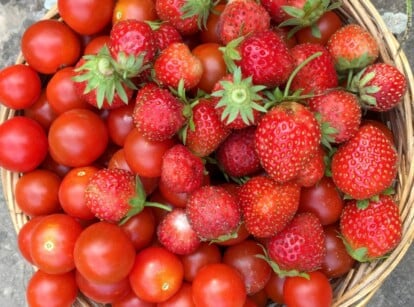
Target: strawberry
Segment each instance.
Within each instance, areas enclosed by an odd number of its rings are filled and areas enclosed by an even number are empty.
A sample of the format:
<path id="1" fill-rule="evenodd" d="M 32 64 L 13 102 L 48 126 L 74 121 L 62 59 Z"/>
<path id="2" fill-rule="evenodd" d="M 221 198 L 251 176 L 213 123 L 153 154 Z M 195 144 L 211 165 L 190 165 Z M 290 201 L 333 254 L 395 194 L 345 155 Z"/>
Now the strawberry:
<path id="1" fill-rule="evenodd" d="M 171 24 L 169 22 L 165 22 L 147 21 L 147 22 L 151 27 L 153 31 L 153 35 L 155 40 L 158 52 L 160 52 L 168 46 L 173 43 L 177 43 L 183 41 L 182 37 L 178 30 Z"/>
<path id="2" fill-rule="evenodd" d="M 329 141 L 336 143 L 342 143 L 348 140 L 355 135 L 359 128 L 361 122 L 362 114 L 361 108 L 357 96 L 342 89 L 337 88 L 327 92 L 327 93 L 314 97 L 308 100 L 311 111 L 316 112 L 320 115 L 320 119 L 323 127 L 327 126 L 334 129 L 327 135 Z"/>
<path id="3" fill-rule="evenodd" d="M 256 127 L 253 126 L 242 129 L 233 131 L 223 142 L 218 148 L 216 152 L 216 158 L 223 171 L 228 175 L 234 177 L 241 177 L 250 175 L 256 173 L 261 170 L 260 162 L 255 151 L 254 143 L 255 131 Z"/>
<path id="4" fill-rule="evenodd" d="M 335 62 L 336 69 L 340 71 L 363 68 L 375 62 L 379 55 L 379 48 L 377 42 L 370 32 L 369 32 L 361 26 L 357 24 L 348 24 L 338 29 L 330 38 L 327 43 L 327 48 L 333 57 Z"/>
<path id="5" fill-rule="evenodd" d="M 162 160 L 161 175 L 160 179 L 166 187 L 175 192 L 180 193 L 190 193 L 202 186 L 204 178 L 204 165 L 202 160 L 191 152 L 188 148 L 181 144 L 177 144 L 167 150 L 163 156 Z"/>
<path id="6" fill-rule="evenodd" d="M 158 240 L 165 248 L 174 253 L 180 255 L 184 255 L 189 254 L 195 251 L 200 245 L 201 241 L 194 230 L 192 228 L 185 212 L 185 209 L 181 208 L 174 208 L 172 211 L 167 213 L 159 224 L 157 228 L 157 236 Z"/>
<path id="7" fill-rule="evenodd" d="M 187 45 L 183 43 L 173 43 L 163 50 L 154 63 L 155 79 L 162 84 L 177 89 L 181 80 L 183 80 L 185 89 L 187 90 L 195 87 L 200 80 L 203 72 L 203 67 L 200 59 L 193 55 Z"/>
<path id="8" fill-rule="evenodd" d="M 394 66 L 384 63 L 375 63 L 367 67 L 354 77 L 352 81 L 350 90 L 353 91 L 359 95 L 361 101 L 367 109 L 375 111 L 387 111 L 393 108 L 401 102 L 403 96 L 407 89 L 407 82 L 405 76 Z"/>
<path id="9" fill-rule="evenodd" d="M 299 173 L 312 158 L 319 148 L 321 133 L 319 125 L 313 113 L 306 107 L 296 102 L 285 102 L 276 106 L 263 116 L 257 127 L 255 137 L 255 145 L 256 151 L 263 168 L 269 175 L 273 179 L 281 183 L 289 181 L 297 177 Z"/>
<path id="10" fill-rule="evenodd" d="M 139 90 L 136 98 L 136 102 L 133 113 L 133 121 L 138 129 L 148 140 L 155 141 L 163 141 L 172 138 L 184 124 L 186 119 L 183 114 L 184 104 L 167 89 L 161 88 L 152 83 L 148 83 Z"/>
<path id="11" fill-rule="evenodd" d="M 310 187 L 316 184 L 321 180 L 325 173 L 325 161 L 326 153 L 322 146 L 319 149 L 311 159 L 309 163 L 300 171 L 296 179 L 297 184 L 303 187 Z"/>
<path id="12" fill-rule="evenodd" d="M 333 88 L 338 86 L 338 80 L 333 58 L 324 46 L 316 43 L 302 43 L 304 44 L 299 44 L 290 49 L 296 67 L 300 65 L 305 60 L 314 54 L 320 52 L 321 55 L 313 59 L 299 70 L 294 78 L 290 87 L 291 91 L 302 90 L 301 94 L 307 94 L 311 93 L 315 94 L 319 94 L 328 89 Z"/>
<path id="13" fill-rule="evenodd" d="M 225 240 L 231 235 L 236 232 L 241 221 L 241 214 L 239 204 L 236 198 L 224 188 L 220 186 L 205 185 L 191 193 L 188 200 L 186 208 L 186 213 L 191 225 L 194 230 L 202 240 L 216 240 L 220 241 Z"/>
<path id="14" fill-rule="evenodd" d="M 322 224 L 316 216 L 312 213 L 300 213 L 296 215 L 285 229 L 269 239 L 267 246 L 270 258 L 274 261 L 278 268 L 283 271 L 288 271 L 311 272 L 320 269 L 326 252 L 325 243 L 325 238 Z"/>
<path id="15" fill-rule="evenodd" d="M 230 133 L 230 129 L 226 127 L 217 114 L 214 101 L 207 98 L 201 98 L 193 107 L 191 116 L 189 119 L 189 123 L 185 129 L 183 135 L 183 141 L 188 148 L 195 154 L 201 157 L 207 156 L 214 152 L 218 147 Z"/>
<path id="16" fill-rule="evenodd" d="M 276 234 L 286 227 L 296 213 L 299 205 L 300 191 L 300 187 L 293 183 L 278 184 L 269 177 L 261 176 L 254 176 L 241 186 L 238 194 L 240 202 L 243 218 L 247 231 L 255 237 L 264 238 L 268 238 Z"/>
<path id="17" fill-rule="evenodd" d="M 359 262 L 371 261 L 383 257 L 397 246 L 401 239 L 402 235 L 402 224 L 398 207 L 392 197 L 387 195 L 381 195 L 378 200 L 371 200 L 366 208 L 362 209 L 358 207 L 357 201 L 353 200 L 347 201 L 340 219 L 340 230 L 346 247 L 350 255 Z"/>
<path id="18" fill-rule="evenodd" d="M 379 194 L 390 187 L 397 174 L 398 158 L 396 149 L 385 134 L 378 128 L 372 125 L 362 125 L 354 136 L 347 142 L 341 145 L 333 155 L 331 164 L 332 178 L 339 189 L 353 199 L 361 200 L 365 200 Z"/>
<path id="19" fill-rule="evenodd" d="M 269 29 L 270 25 L 270 15 L 260 4 L 253 0 L 232 0 L 234 1 L 229 1 L 220 15 L 218 23 L 218 34 L 223 45 L 227 44 L 231 41 L 239 37 L 251 34 L 252 33 Z"/>

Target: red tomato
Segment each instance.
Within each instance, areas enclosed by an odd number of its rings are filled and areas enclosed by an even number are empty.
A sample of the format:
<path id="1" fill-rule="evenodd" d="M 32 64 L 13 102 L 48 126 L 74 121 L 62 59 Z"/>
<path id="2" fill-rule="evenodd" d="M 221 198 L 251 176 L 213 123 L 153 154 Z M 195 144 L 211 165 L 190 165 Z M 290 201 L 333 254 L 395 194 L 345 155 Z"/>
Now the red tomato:
<path id="1" fill-rule="evenodd" d="M 89 35 L 97 33 L 105 28 L 111 22 L 113 7 L 114 9 L 114 0 L 59 0 L 57 4 L 60 15 L 65 22 L 73 29 L 77 32 L 84 35 Z"/>
<path id="2" fill-rule="evenodd" d="M 36 102 L 29 107 L 24 109 L 24 116 L 32 119 L 36 121 L 43 127 L 45 131 L 48 131 L 50 126 L 53 121 L 57 116 L 53 109 L 51 107 L 47 99 L 45 90 L 42 90 L 40 95 Z"/>
<path id="3" fill-rule="evenodd" d="M 114 307 L 155 307 L 158 305 L 155 303 L 146 302 L 139 298 L 131 289 L 131 291 L 120 299 L 113 302 L 111 306 Z"/>
<path id="4" fill-rule="evenodd" d="M 285 279 L 284 277 L 279 277 L 276 273 L 272 272 L 271 276 L 264 289 L 268 297 L 274 302 L 280 304 L 284 304 L 283 290 Z"/>
<path id="5" fill-rule="evenodd" d="M 60 177 L 63 178 L 70 170 L 72 168 L 61 164 L 57 162 L 48 154 L 45 159 L 39 167 L 40 168 L 49 170 L 55 173 Z"/>
<path id="6" fill-rule="evenodd" d="M 207 20 L 206 27 L 206 28 L 201 30 L 200 33 L 201 41 L 204 43 L 221 43 L 220 37 L 218 33 L 218 23 L 220 16 L 221 13 L 224 9 L 226 5 L 222 3 L 221 4 L 219 3 L 213 7 L 212 13 L 209 16 Z"/>
<path id="7" fill-rule="evenodd" d="M 266 307 L 268 304 L 268 297 L 264 289 L 263 289 L 258 292 L 252 295 L 248 296 L 248 299 L 250 299 L 254 305 L 252 306 L 259 307 Z"/>
<path id="8" fill-rule="evenodd" d="M 109 39 L 109 35 L 100 35 L 90 40 L 85 47 L 84 51 L 84 55 L 93 55 L 98 53 L 104 45 L 108 45 Z"/>
<path id="9" fill-rule="evenodd" d="M 158 304 L 157 307 L 193 307 L 197 306 L 194 303 L 192 295 L 192 286 L 190 283 L 186 283 L 184 282 L 179 290 L 172 297 L 167 300 L 163 302 Z"/>
<path id="10" fill-rule="evenodd" d="M 65 24 L 57 20 L 46 19 L 38 21 L 27 28 L 22 37 L 21 46 L 22 54 L 29 65 L 37 71 L 44 74 L 52 74 L 63 67 L 74 65 L 80 57 L 81 51 L 81 45 L 79 37 Z"/>
<path id="11" fill-rule="evenodd" d="M 80 219 L 85 220 L 89 220 L 94 218 L 95 216 L 85 204 L 84 193 L 85 188 L 89 180 L 89 179 L 100 169 L 94 166 L 85 166 L 71 169 L 63 178 L 59 188 L 58 195 L 59 200 L 62 208 L 67 214 Z"/>
<path id="12" fill-rule="evenodd" d="M 179 258 L 174 254 L 162 247 L 148 247 L 137 253 L 134 265 L 129 276 L 131 286 L 136 295 L 143 299 L 144 301 L 160 303 L 169 299 L 179 290 L 182 284 L 184 275 L 183 266 Z"/>
<path id="13" fill-rule="evenodd" d="M 333 293 L 332 288 L 328 279 L 324 274 L 318 271 L 308 273 L 309 279 L 300 276 L 290 277 L 286 277 L 283 290 L 283 296 L 286 305 L 294 307 L 294 306 L 309 307 L 328 307 L 332 305 L 332 301 Z"/>
<path id="14" fill-rule="evenodd" d="M 33 231 L 32 236 L 31 249 L 30 249 L 32 258 L 35 265 L 41 270 L 50 274 L 62 274 L 73 270 L 75 266 L 73 255 L 74 246 L 77 239 L 82 231 L 82 225 L 73 218 L 65 214 L 50 214 L 42 219 Z"/>
<path id="15" fill-rule="evenodd" d="M 36 170 L 23 174 L 18 180 L 15 187 L 15 196 L 16 202 L 21 210 L 27 215 L 32 216 L 37 216 L 60 212 L 61 208 L 58 197 L 58 192 L 61 181 L 61 178 L 56 174 L 48 170 L 36 169 Z"/>
<path id="16" fill-rule="evenodd" d="M 190 194 L 183 192 L 176 192 L 167 187 L 163 181 L 160 181 L 158 185 L 158 189 L 164 200 L 168 203 L 176 207 L 185 208 L 187 204 L 188 196 Z"/>
<path id="17" fill-rule="evenodd" d="M 33 274 L 28 283 L 26 293 L 27 304 L 32 307 L 56 306 L 72 306 L 76 299 L 78 292 L 78 288 L 76 283 L 74 271 L 62 274 L 48 274 L 40 270 L 38 270 Z"/>
<path id="18" fill-rule="evenodd" d="M 59 163 L 67 166 L 74 167 L 86 166 L 91 164 L 103 154 L 108 144 L 108 133 L 104 121 L 95 113 L 86 109 L 73 109 L 59 115 L 52 124 L 50 128 L 48 137 L 50 149 L 50 153 L 53 159 Z"/>
<path id="19" fill-rule="evenodd" d="M 75 245 L 74 250 L 75 264 L 78 271 L 88 280 L 100 283 L 113 283 L 118 282 L 127 277 L 134 263 L 135 255 L 135 250 L 133 245 L 126 234 L 122 230 L 119 226 L 107 222 L 101 221 L 91 225 L 84 230 L 79 237 Z"/>
<path id="20" fill-rule="evenodd" d="M 243 280 L 239 272 L 231 266 L 221 263 L 209 264 L 200 269 L 193 281 L 193 298 L 196 306 L 205 307 L 215 306 L 228 307 L 236 307 L 243 306 L 246 299 L 246 291 Z"/>
<path id="21" fill-rule="evenodd" d="M 37 72 L 29 66 L 21 64 L 16 64 L 5 68 L 0 71 L 0 102 L 5 106 L 12 109 L 23 109 L 29 107 L 36 102 L 41 92 L 41 81 Z"/>
<path id="22" fill-rule="evenodd" d="M 20 229 L 18 233 L 17 240 L 19 250 L 24 259 L 28 261 L 29 263 L 33 264 L 33 261 L 30 250 L 31 249 L 32 235 L 33 231 L 39 223 L 43 217 L 44 216 L 38 216 L 31 219 L 23 225 Z"/>
<path id="23" fill-rule="evenodd" d="M 110 139 L 116 144 L 123 147 L 126 138 L 131 130 L 135 127 L 133 120 L 132 115 L 134 108 L 134 104 L 130 102 L 130 104 L 113 109 L 109 111 L 106 120 L 107 125 Z"/>
<path id="24" fill-rule="evenodd" d="M 155 21 L 158 17 L 155 8 L 155 0 L 118 0 L 115 5 L 115 7 L 113 11 L 112 22 L 114 24 L 122 20 L 134 19 L 142 21 Z"/>
<path id="25" fill-rule="evenodd" d="M 45 158 L 48 152 L 48 143 L 45 131 L 39 123 L 32 119 L 21 116 L 15 116 L 3 122 L 0 126 L 0 166 L 10 171 L 19 172 L 26 172 L 31 171 L 40 165 Z"/>

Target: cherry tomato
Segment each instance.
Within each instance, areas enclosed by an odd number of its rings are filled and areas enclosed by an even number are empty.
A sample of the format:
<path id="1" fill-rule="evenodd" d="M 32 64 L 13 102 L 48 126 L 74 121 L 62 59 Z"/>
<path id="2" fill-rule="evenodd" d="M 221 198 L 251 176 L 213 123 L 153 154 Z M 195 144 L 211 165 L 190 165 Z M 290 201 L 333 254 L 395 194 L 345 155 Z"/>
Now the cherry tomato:
<path id="1" fill-rule="evenodd" d="M 12 109 L 23 109 L 29 107 L 36 102 L 41 93 L 41 81 L 37 72 L 29 66 L 21 64 L 16 64 L 5 68 L 0 71 L 0 102 L 5 106 Z"/>
<path id="2" fill-rule="evenodd" d="M 333 293 L 332 288 L 328 279 L 324 274 L 318 271 L 309 272 L 309 279 L 300 276 L 290 277 L 286 277 L 283 290 L 283 295 L 286 306 L 321 307 L 328 307 L 332 305 L 332 301 Z"/>
<path id="3" fill-rule="evenodd" d="M 116 144 L 123 147 L 126 138 L 129 133 L 135 126 L 133 120 L 132 115 L 134 108 L 134 104 L 130 102 L 130 104 L 113 109 L 109 111 L 106 120 L 107 125 L 110 139 Z"/>
<path id="4" fill-rule="evenodd" d="M 48 137 L 50 149 L 50 153 L 53 159 L 59 163 L 67 166 L 74 167 L 86 166 L 91 164 L 103 154 L 108 144 L 108 133 L 104 121 L 98 115 L 91 111 L 86 109 L 73 109 L 59 115 L 52 124 L 50 128 Z"/>
<path id="5" fill-rule="evenodd" d="M 104 45 L 108 45 L 109 39 L 110 39 L 109 35 L 101 35 L 91 39 L 86 45 L 84 51 L 84 55 L 93 55 L 98 53 Z"/>
<path id="6" fill-rule="evenodd" d="M 186 206 L 189 194 L 184 192 L 176 192 L 167 187 L 163 181 L 160 181 L 158 185 L 158 189 L 162 196 L 165 201 L 170 204 L 176 207 L 183 208 L 187 207 Z"/>
<path id="7" fill-rule="evenodd" d="M 239 272 L 231 266 L 221 263 L 209 264 L 200 269 L 193 281 L 193 298 L 196 306 L 205 307 L 215 306 L 230 307 L 243 306 L 246 299 L 246 291 L 243 280 Z"/>
<path id="8" fill-rule="evenodd" d="M 31 171 L 40 165 L 45 158 L 48 152 L 48 143 L 46 133 L 40 124 L 34 120 L 23 116 L 15 116 L 3 122 L 0 126 L 0 166 L 10 171 L 19 172 L 26 172 Z"/>
<path id="9" fill-rule="evenodd" d="M 155 0 L 118 0 L 115 5 L 115 7 L 113 11 L 112 22 L 114 24 L 122 20 L 134 19 L 142 21 L 155 21 L 158 17 L 155 8 Z"/>
<path id="10" fill-rule="evenodd" d="M 280 276 L 273 272 L 272 272 L 271 276 L 264 289 L 268 297 L 274 302 L 280 304 L 284 304 L 283 290 L 285 279 L 284 277 L 280 277 Z"/>
<path id="11" fill-rule="evenodd" d="M 59 163 L 54 160 L 53 159 L 50 155 L 49 153 L 48 153 L 45 159 L 39 167 L 40 168 L 44 169 L 49 170 L 55 173 L 60 177 L 62 178 L 70 171 L 71 167 L 66 166 Z"/>
<path id="12" fill-rule="evenodd" d="M 130 168 L 125 159 L 124 150 L 125 149 L 121 148 L 114 152 L 112 156 L 108 162 L 108 168 L 114 168 L 123 169 L 132 172 L 131 168 Z"/>
<path id="13" fill-rule="evenodd" d="M 268 263 L 255 255 L 263 254 L 263 250 L 255 240 L 243 240 L 241 243 L 228 247 L 224 253 L 222 262 L 231 266 L 238 270 L 241 274 L 246 288 L 247 294 L 251 295 L 263 289 L 270 278 L 272 270 Z"/>
<path id="14" fill-rule="evenodd" d="M 206 28 L 201 30 L 200 33 L 201 41 L 204 43 L 221 43 L 220 37 L 218 33 L 218 24 L 221 12 L 224 10 L 226 4 L 220 3 L 213 7 L 212 12 L 209 16 L 206 23 Z"/>
<path id="15" fill-rule="evenodd" d="M 72 306 L 76 299 L 78 292 L 78 288 L 76 283 L 74 271 L 62 274 L 48 274 L 40 270 L 38 270 L 33 274 L 28 283 L 26 293 L 27 304 L 32 307 L 56 306 Z"/>
<path id="16" fill-rule="evenodd" d="M 36 102 L 29 107 L 24 109 L 24 116 L 32 119 L 38 122 L 42 126 L 45 131 L 48 131 L 52 122 L 57 116 L 57 115 L 52 108 L 47 99 L 46 92 L 45 90 L 42 90 L 40 95 Z"/>
<path id="17" fill-rule="evenodd" d="M 113 283 L 118 282 L 127 277 L 134 263 L 135 255 L 135 249 L 128 237 L 119 226 L 106 222 L 102 221 L 93 224 L 88 227 L 82 232 L 77 241 L 74 248 L 75 265 L 77 269 L 86 279 L 100 283 Z"/>
<path id="18" fill-rule="evenodd" d="M 145 301 L 159 303 L 167 300 L 173 296 L 180 288 L 182 284 L 184 275 L 183 266 L 179 258 L 174 254 L 162 247 L 157 247 L 148 247 L 138 252 L 136 256 L 134 265 L 129 275 L 131 287 L 136 294 Z"/>
<path id="19" fill-rule="evenodd" d="M 15 187 L 15 196 L 16 202 L 21 210 L 28 216 L 37 216 L 60 212 L 61 208 L 58 197 L 58 192 L 61 181 L 61 178 L 53 172 L 48 170 L 36 169 L 36 170 L 23 174 L 18 180 Z"/>
<path id="20" fill-rule="evenodd" d="M 268 297 L 264 289 L 263 289 L 258 292 L 252 295 L 248 296 L 248 298 L 254 305 L 252 306 L 259 307 L 264 307 L 268 305 Z"/>
<path id="21" fill-rule="evenodd" d="M 193 307 L 197 306 L 194 303 L 192 295 L 192 287 L 190 283 L 188 283 L 184 282 L 181 286 L 180 288 L 172 297 L 165 301 L 158 304 L 157 307 Z"/>
<path id="22" fill-rule="evenodd" d="M 82 230 L 80 223 L 73 218 L 65 214 L 52 214 L 44 217 L 39 223 L 33 231 L 32 236 L 31 249 L 30 249 L 32 258 L 35 265 L 44 272 L 51 274 L 60 274 L 72 271 L 75 267 L 73 253 L 74 245 Z"/>
<path id="23" fill-rule="evenodd" d="M 29 263 L 34 264 L 33 261 L 30 250 L 31 246 L 32 239 L 32 235 L 33 231 L 39 223 L 43 217 L 44 216 L 38 216 L 32 218 L 21 227 L 18 233 L 17 239 L 18 245 L 19 250 L 24 259 L 28 261 Z"/>
<path id="24" fill-rule="evenodd" d="M 131 290 L 128 294 L 124 295 L 121 299 L 114 301 L 111 306 L 114 307 L 155 307 L 158 305 L 155 303 L 145 302 L 140 298 Z"/>
<path id="25" fill-rule="evenodd" d="M 81 44 L 78 36 L 65 24 L 57 20 L 48 19 L 38 21 L 27 28 L 22 37 L 21 48 L 23 56 L 29 65 L 37 71 L 44 74 L 53 74 L 59 69 L 68 66 L 74 65 L 80 57 L 81 49 Z"/>
<path id="26" fill-rule="evenodd" d="M 58 8 L 60 15 L 64 21 L 66 23 L 77 32 L 84 35 L 89 35 L 97 33 L 105 28 L 111 22 L 113 7 L 114 9 L 114 0 L 58 0 Z"/>

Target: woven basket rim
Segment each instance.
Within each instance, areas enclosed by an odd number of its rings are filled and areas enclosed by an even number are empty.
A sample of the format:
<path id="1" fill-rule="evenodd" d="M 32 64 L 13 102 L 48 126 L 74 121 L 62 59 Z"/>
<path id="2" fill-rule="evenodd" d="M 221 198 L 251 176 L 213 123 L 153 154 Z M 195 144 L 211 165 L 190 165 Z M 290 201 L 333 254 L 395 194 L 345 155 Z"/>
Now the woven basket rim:
<path id="1" fill-rule="evenodd" d="M 343 0 L 340 11 L 344 18 L 351 22 L 355 22 L 361 25 L 371 32 L 380 44 L 380 60 L 394 65 L 407 77 L 407 91 L 400 106 L 389 112 L 384 120 L 394 132 L 398 132 L 400 137 L 396 139 L 400 162 L 400 166 L 398 172 L 397 197 L 403 222 L 403 234 L 402 241 L 387 259 L 360 264 L 337 282 L 334 287 L 334 306 L 340 307 L 353 306 L 364 306 L 380 287 L 384 281 L 405 255 L 414 238 L 414 194 L 410 194 L 414 184 L 414 164 L 412 160 L 414 156 L 414 124 L 413 120 L 414 110 L 413 102 L 414 92 L 414 80 L 410 65 L 404 51 L 400 49 L 399 43 L 387 27 L 371 1 Z M 16 204 L 13 193 L 19 174 L 0 168 L 4 196 L 16 233 L 28 221 L 28 217 L 23 214 Z M 0 105 L 0 123 L 14 116 L 16 112 Z M 58 12 L 56 4 L 42 19 L 49 19 L 58 17 Z M 89 302 L 79 297 L 75 306 L 90 306 Z M 17 58 L 16 63 L 24 63 L 21 53 Z"/>

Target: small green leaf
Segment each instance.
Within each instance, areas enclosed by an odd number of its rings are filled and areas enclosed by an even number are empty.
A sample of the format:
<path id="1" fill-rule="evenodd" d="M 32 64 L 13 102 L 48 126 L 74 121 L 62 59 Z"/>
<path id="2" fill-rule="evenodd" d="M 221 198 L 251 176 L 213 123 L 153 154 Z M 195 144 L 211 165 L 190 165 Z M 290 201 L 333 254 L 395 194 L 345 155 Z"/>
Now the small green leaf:
<path id="1" fill-rule="evenodd" d="M 302 18 L 306 15 L 305 14 L 304 10 L 296 7 L 290 6 L 282 6 L 283 11 L 284 11 L 289 15 L 296 18 Z"/>
<path id="2" fill-rule="evenodd" d="M 358 209 L 364 210 L 364 209 L 368 208 L 370 201 L 369 203 L 369 199 L 363 199 L 361 200 L 357 200 L 356 204 L 357 204 Z"/>

